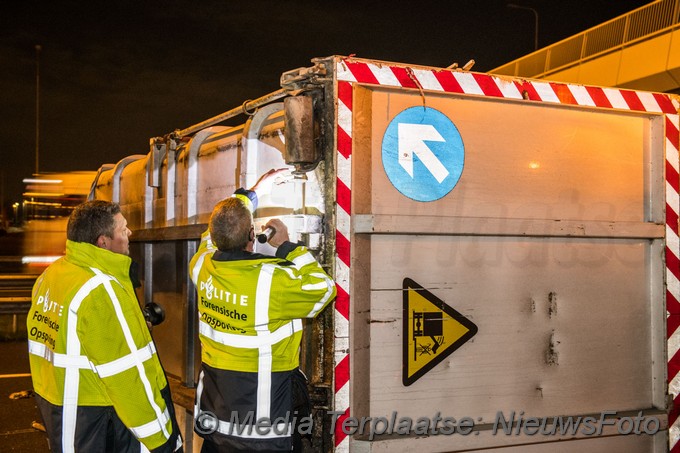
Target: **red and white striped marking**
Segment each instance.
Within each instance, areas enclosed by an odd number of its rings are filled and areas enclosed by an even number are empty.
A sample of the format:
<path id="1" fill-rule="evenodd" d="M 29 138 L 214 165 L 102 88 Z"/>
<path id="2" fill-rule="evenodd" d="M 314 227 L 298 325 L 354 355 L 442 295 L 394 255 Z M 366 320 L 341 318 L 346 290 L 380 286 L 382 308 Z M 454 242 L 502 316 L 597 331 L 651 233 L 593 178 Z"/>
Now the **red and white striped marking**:
<path id="1" fill-rule="evenodd" d="M 678 221 L 680 212 L 679 149 L 679 103 L 667 95 L 611 88 L 605 88 L 540 81 L 502 78 L 485 74 L 412 67 L 345 58 L 336 62 L 338 101 L 337 154 L 337 249 L 336 280 L 338 284 L 338 296 L 336 304 L 335 397 L 335 410 L 345 411 L 345 416 L 349 415 L 349 386 L 350 380 L 349 357 L 350 252 L 352 121 L 352 92 L 354 83 L 381 85 L 425 90 L 517 99 L 604 108 L 665 114 L 666 148 L 666 253 L 668 364 L 669 391 L 674 395 L 676 407 L 680 407 L 680 242 L 678 238 Z M 680 410 L 673 410 L 669 416 L 671 453 L 680 453 Z M 349 441 L 339 428 L 342 418 L 336 425 L 336 451 L 349 451 Z"/>
<path id="2" fill-rule="evenodd" d="M 337 174 L 336 189 L 337 199 L 336 218 L 337 222 L 336 235 L 336 247 L 337 251 L 336 268 L 337 298 L 335 304 L 335 396 L 334 406 L 336 411 L 345 411 L 344 415 L 339 418 L 335 427 L 335 439 L 336 451 L 349 451 L 349 441 L 340 428 L 341 424 L 349 414 L 349 387 L 350 373 L 349 338 L 350 250 L 351 190 L 352 120 L 352 85 L 346 82 L 338 81 L 337 134 Z"/>
<path id="3" fill-rule="evenodd" d="M 680 203 L 678 193 L 680 185 L 679 178 L 680 116 L 676 114 L 667 114 L 665 123 L 666 135 L 666 276 L 667 289 L 666 294 L 667 320 L 668 375 L 669 391 L 674 397 L 674 408 L 669 415 L 669 446 L 672 453 L 680 453 L 680 422 L 679 416 L 680 396 L 680 343 L 680 248 L 678 234 L 678 223 L 680 211 Z"/>

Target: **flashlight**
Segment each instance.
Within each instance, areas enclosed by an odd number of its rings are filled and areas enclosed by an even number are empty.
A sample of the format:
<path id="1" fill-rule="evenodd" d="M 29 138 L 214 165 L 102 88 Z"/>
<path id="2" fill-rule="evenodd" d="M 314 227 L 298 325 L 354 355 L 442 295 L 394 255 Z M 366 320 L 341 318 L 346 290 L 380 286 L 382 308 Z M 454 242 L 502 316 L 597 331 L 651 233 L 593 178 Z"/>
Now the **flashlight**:
<path id="1" fill-rule="evenodd" d="M 275 234 L 276 230 L 272 227 L 268 227 L 262 232 L 257 235 L 257 239 L 259 243 L 265 243 Z"/>

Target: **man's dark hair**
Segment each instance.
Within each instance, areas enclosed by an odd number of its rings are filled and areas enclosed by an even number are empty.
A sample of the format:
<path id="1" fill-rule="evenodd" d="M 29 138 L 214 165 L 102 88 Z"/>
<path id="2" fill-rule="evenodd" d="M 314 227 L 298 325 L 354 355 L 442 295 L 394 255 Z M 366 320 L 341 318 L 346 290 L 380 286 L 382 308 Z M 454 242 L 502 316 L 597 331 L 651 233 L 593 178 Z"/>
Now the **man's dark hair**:
<path id="1" fill-rule="evenodd" d="M 97 245 L 97 239 L 102 235 L 109 237 L 113 237 L 114 233 L 114 216 L 121 212 L 120 207 L 117 203 L 99 200 L 93 200 L 78 205 L 71 214 L 68 221 L 67 230 L 67 239 L 76 242 L 83 242 Z"/>
<path id="2" fill-rule="evenodd" d="M 252 215 L 248 209 L 241 200 L 235 197 L 231 197 L 223 200 L 216 205 L 211 215 L 209 222 L 209 229 L 212 240 L 219 250 L 224 251 L 230 251 L 243 250 L 249 242 L 252 225 Z"/>

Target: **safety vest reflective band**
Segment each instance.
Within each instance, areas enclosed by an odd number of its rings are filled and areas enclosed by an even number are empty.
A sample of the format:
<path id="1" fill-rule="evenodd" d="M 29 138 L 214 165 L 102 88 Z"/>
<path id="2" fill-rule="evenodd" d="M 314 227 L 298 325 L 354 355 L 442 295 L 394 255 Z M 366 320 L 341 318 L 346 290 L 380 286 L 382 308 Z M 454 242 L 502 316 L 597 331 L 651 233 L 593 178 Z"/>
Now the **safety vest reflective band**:
<path id="1" fill-rule="evenodd" d="M 120 373 L 136 366 L 139 361 L 144 362 L 152 358 L 156 351 L 154 343 L 150 342 L 145 346 L 123 357 L 108 363 L 96 366 L 96 371 L 100 377 L 108 377 Z"/>
<path id="2" fill-rule="evenodd" d="M 269 419 L 271 412 L 271 385 L 272 379 L 271 375 L 272 371 L 272 344 L 265 344 L 258 347 L 258 376 L 256 418 L 264 417 Z M 264 264 L 261 268 L 257 283 L 255 313 L 255 327 L 258 337 L 268 337 L 269 333 L 269 309 L 273 274 L 276 267 L 270 264 Z"/>
<path id="3" fill-rule="evenodd" d="M 29 339 L 28 344 L 29 353 L 45 359 L 50 362 L 53 366 L 61 368 L 67 368 L 90 369 L 101 377 L 108 377 L 120 373 L 136 366 L 135 363 L 135 356 L 143 362 L 150 359 L 156 351 L 155 346 L 152 342 L 130 354 L 114 361 L 100 365 L 95 365 L 85 356 L 71 356 L 54 352 L 44 344 Z"/>
<path id="4" fill-rule="evenodd" d="M 295 319 L 278 328 L 276 331 L 263 333 L 256 336 L 247 336 L 228 333 L 216 330 L 203 321 L 199 320 L 199 333 L 204 336 L 223 345 L 238 348 L 258 348 L 262 346 L 271 345 L 275 344 L 303 329 L 301 319 Z"/>
<path id="5" fill-rule="evenodd" d="M 161 419 L 152 421 L 141 426 L 135 427 L 129 427 L 130 431 L 138 438 L 145 438 L 160 432 L 159 422 L 163 427 L 170 419 L 170 415 L 167 407 L 162 415 Z"/>
<path id="6" fill-rule="evenodd" d="M 325 274 L 319 273 L 312 273 L 309 275 L 324 279 L 324 282 L 320 282 L 316 284 L 311 284 L 303 285 L 302 288 L 304 290 L 329 289 L 328 290 L 322 299 L 317 302 L 307 316 L 310 317 L 315 317 L 319 311 L 323 308 L 328 300 L 331 296 L 332 292 L 332 288 L 335 284 Z"/>
<path id="7" fill-rule="evenodd" d="M 293 259 L 292 261 L 295 267 L 299 270 L 306 265 L 316 263 L 316 261 L 313 256 L 309 253 L 306 253 Z"/>
<path id="8" fill-rule="evenodd" d="M 308 291 L 322 289 L 327 289 L 327 291 L 323 298 L 316 303 L 306 317 L 315 317 L 316 315 L 324 306 L 333 293 L 332 289 L 335 285 L 329 277 L 322 273 L 311 273 L 308 275 L 323 279 L 325 281 L 314 284 L 307 284 L 300 287 L 304 290 Z M 306 253 L 293 260 L 294 265 L 299 269 L 298 265 L 303 266 L 316 261 L 310 253 Z M 286 272 L 290 277 L 292 279 L 297 278 L 289 268 L 284 267 L 280 267 L 279 270 Z"/>
<path id="9" fill-rule="evenodd" d="M 152 387 L 144 368 L 143 362 L 139 356 L 132 354 L 132 360 L 138 371 L 139 377 L 143 384 L 148 400 L 156 415 L 156 420 L 151 423 L 160 423 L 160 427 L 166 439 L 170 438 L 170 434 L 167 430 L 166 426 L 166 422 L 161 422 L 164 418 L 163 413 L 154 399 L 154 395 Z M 132 334 L 124 316 L 121 305 L 111 285 L 112 278 L 104 281 L 104 285 L 113 305 L 120 325 L 123 331 L 125 339 L 130 351 L 136 351 L 136 346 Z M 69 323 L 69 336 L 77 336 L 75 329 L 76 324 Z M 104 276 L 103 273 L 97 269 L 91 268 L 96 275 Z"/>
<path id="10" fill-rule="evenodd" d="M 86 356 L 79 355 L 77 356 L 70 356 L 66 354 L 57 353 L 47 347 L 44 343 L 40 343 L 32 340 L 28 340 L 28 347 L 29 353 L 42 358 L 50 362 L 54 367 L 65 368 L 90 369 L 94 371 L 95 367 Z"/>
<path id="11" fill-rule="evenodd" d="M 62 450 L 66 453 L 75 452 L 75 434 L 77 417 L 78 397 L 78 392 L 80 380 L 80 372 L 78 368 L 73 367 L 65 368 L 62 425 Z M 71 357 L 80 356 L 81 348 L 80 341 L 76 332 L 77 320 L 77 312 L 84 299 L 98 286 L 108 282 L 112 277 L 106 276 L 100 272 L 95 272 L 95 276 L 87 281 L 78 291 L 72 300 L 68 314 L 68 328 L 66 342 L 66 355 Z"/>
<path id="12" fill-rule="evenodd" d="M 192 280 L 197 283 L 198 279 L 198 275 L 203 265 L 204 259 L 205 261 L 206 256 L 214 254 L 214 250 L 210 249 L 200 255 L 192 271 Z M 207 242 L 212 247 L 212 242 L 209 236 L 202 238 L 202 240 Z"/>

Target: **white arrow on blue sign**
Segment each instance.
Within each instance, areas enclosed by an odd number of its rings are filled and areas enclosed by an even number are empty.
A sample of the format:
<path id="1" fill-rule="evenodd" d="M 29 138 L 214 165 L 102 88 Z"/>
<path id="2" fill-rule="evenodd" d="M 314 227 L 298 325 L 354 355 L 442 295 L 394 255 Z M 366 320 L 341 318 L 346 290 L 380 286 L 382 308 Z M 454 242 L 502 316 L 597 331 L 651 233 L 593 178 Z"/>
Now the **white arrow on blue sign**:
<path id="1" fill-rule="evenodd" d="M 390 181 L 399 192 L 412 199 L 425 202 L 438 200 L 450 192 L 458 182 L 462 173 L 464 164 L 464 147 L 461 135 L 451 120 L 438 110 L 427 107 L 411 107 L 401 112 L 392 119 L 385 132 L 382 144 L 382 156 L 383 166 Z"/>

